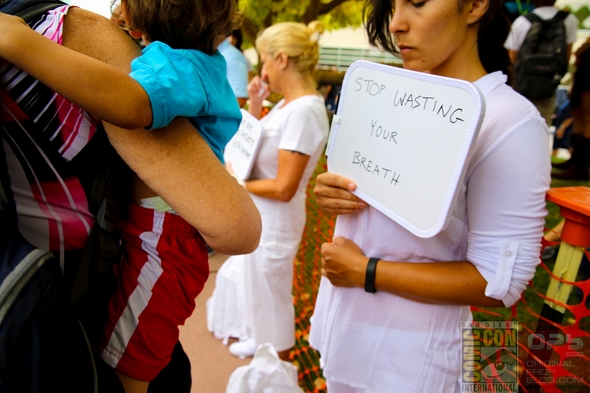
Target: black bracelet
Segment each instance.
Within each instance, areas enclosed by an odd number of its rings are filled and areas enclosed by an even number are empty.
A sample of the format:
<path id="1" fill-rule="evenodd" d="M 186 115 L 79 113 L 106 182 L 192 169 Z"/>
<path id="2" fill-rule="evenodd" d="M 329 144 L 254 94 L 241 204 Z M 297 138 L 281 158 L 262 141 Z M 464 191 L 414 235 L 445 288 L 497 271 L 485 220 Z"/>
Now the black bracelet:
<path id="1" fill-rule="evenodd" d="M 371 293 L 376 293 L 375 285 L 376 267 L 379 258 L 371 257 L 368 262 L 366 270 L 365 281 L 364 288 L 366 292 Z"/>

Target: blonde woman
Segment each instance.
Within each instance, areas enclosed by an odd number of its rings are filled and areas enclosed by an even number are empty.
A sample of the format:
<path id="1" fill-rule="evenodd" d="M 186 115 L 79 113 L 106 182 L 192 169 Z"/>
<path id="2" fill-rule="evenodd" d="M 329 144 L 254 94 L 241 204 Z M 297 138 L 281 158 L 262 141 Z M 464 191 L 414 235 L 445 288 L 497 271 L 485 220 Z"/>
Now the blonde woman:
<path id="1" fill-rule="evenodd" d="M 257 346 L 262 343 L 272 343 L 282 359 L 286 359 L 295 342 L 292 291 L 293 262 L 302 236 L 306 217 L 305 210 L 306 187 L 326 143 L 328 132 L 328 120 L 323 98 L 317 91 L 312 75 L 319 58 L 318 40 L 324 26 L 317 22 L 310 25 L 289 22 L 276 24 L 264 30 L 255 43 L 263 65 L 260 76 L 255 76 L 248 86 L 250 103 L 249 112 L 259 119 L 263 102 L 273 90 L 284 97 L 262 121 L 263 136 L 260 148 L 249 179 L 243 184 L 261 213 L 263 228 L 260 245 L 256 251 L 250 254 L 230 258 L 243 258 L 244 265 L 245 315 L 251 336 L 249 340 L 235 343 L 230 346 L 230 352 L 236 356 L 245 357 L 253 355 Z"/>

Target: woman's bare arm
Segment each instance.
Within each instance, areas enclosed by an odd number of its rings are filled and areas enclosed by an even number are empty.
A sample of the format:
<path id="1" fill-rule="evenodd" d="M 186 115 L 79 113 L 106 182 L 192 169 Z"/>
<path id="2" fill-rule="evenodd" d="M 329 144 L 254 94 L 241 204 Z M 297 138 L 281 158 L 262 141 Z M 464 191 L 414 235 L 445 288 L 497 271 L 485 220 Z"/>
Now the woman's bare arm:
<path id="1" fill-rule="evenodd" d="M 265 179 L 249 181 L 245 183 L 245 188 L 252 194 L 285 202 L 289 202 L 296 193 L 303 174 L 310 157 L 297 152 L 284 150 L 279 150 L 277 177 L 273 179 Z"/>
<path id="2" fill-rule="evenodd" d="M 223 254 L 239 254 L 251 252 L 257 247 L 260 238 L 261 224 L 259 213 L 248 194 L 224 168 L 201 136 L 185 118 L 177 118 L 167 127 L 156 132 L 143 130 L 125 130 L 105 123 L 108 138 L 122 158 L 147 186 L 164 199 L 167 203 L 200 232 L 211 247 Z M 114 24 L 103 17 L 81 9 L 74 8 L 69 11 L 64 28 L 64 45 L 75 50 L 107 63 L 127 73 L 130 61 L 141 52 L 128 36 Z"/>
<path id="3" fill-rule="evenodd" d="M 223 167 L 206 142 L 185 118 L 176 118 L 170 125 L 155 132 L 139 132 L 124 130 L 105 124 L 109 139 L 122 158 L 150 189 L 160 196 L 178 213 L 201 233 L 209 246 L 223 254 L 242 254 L 254 251 L 258 245 L 261 228 L 260 216 L 249 195 Z"/>
<path id="4" fill-rule="evenodd" d="M 376 268 L 375 281 L 375 288 L 379 291 L 387 292 L 420 302 L 446 304 L 471 305 L 490 307 L 505 307 L 502 301 L 485 296 L 486 281 L 473 264 L 467 261 L 460 261 L 421 263 L 392 261 L 379 261 Z M 342 237 L 336 237 L 332 243 L 326 243 L 322 245 L 323 264 L 322 274 L 328 278 L 333 285 L 343 287 L 357 287 L 364 288 L 365 276 L 369 256 L 365 256 L 357 245 L 350 240 Z"/>
<path id="5" fill-rule="evenodd" d="M 505 307 L 500 300 L 490 298 L 485 295 L 486 281 L 473 264 L 467 261 L 458 261 L 422 263 L 395 261 L 380 261 L 377 265 L 375 279 L 375 288 L 379 291 L 390 293 L 420 302 L 431 303 L 469 305 L 492 307 Z M 334 286 L 343 287 L 364 287 L 367 264 L 370 256 L 365 256 L 360 248 L 352 240 L 337 236 L 331 243 L 324 243 L 321 250 L 323 258 L 322 274 L 327 277 Z M 349 180 L 338 175 L 328 172 L 318 175 L 314 192 L 321 210 L 328 215 L 353 214 L 367 205 L 350 192 L 355 190 L 356 185 Z"/>
<path id="6" fill-rule="evenodd" d="M 0 56 L 19 67 L 68 100 L 84 108 L 94 116 L 124 128 L 141 128 L 149 126 L 152 122 L 152 112 L 149 97 L 139 83 L 122 71 L 103 62 L 60 45 L 44 37 L 33 30 L 20 18 L 0 13 Z"/>

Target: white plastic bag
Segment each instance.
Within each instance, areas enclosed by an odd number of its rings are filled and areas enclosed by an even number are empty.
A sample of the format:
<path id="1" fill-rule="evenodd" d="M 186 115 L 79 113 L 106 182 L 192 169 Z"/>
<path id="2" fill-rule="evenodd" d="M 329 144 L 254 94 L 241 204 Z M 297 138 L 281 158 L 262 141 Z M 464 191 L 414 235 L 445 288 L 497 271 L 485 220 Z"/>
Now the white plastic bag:
<path id="1" fill-rule="evenodd" d="M 303 393 L 302 389 L 298 385 L 298 377 L 297 368 L 292 364 L 288 362 L 280 360 L 274 347 L 269 343 L 259 345 L 253 358 L 249 365 L 238 367 L 231 375 L 225 393 Z"/>
<path id="2" fill-rule="evenodd" d="M 216 338 L 223 340 L 223 344 L 227 346 L 229 337 L 239 338 L 242 342 L 248 338 L 248 334 L 244 312 L 243 297 L 243 279 L 244 271 L 243 267 L 244 261 L 240 256 L 230 258 L 224 262 L 217 272 L 215 286 L 212 295 L 206 302 L 207 329 L 213 333 Z"/>

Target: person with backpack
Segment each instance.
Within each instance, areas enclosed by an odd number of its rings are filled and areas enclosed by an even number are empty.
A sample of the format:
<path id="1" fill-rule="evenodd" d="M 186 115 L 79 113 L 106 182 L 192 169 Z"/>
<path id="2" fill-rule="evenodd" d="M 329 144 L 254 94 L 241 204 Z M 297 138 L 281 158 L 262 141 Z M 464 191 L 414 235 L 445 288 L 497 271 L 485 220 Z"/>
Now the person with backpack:
<path id="1" fill-rule="evenodd" d="M 567 72 L 573 43 L 576 41 L 578 20 L 573 14 L 560 10 L 554 6 L 556 0 L 535 0 L 536 7 L 532 12 L 515 19 L 505 44 L 514 65 L 514 77 L 513 88 L 532 102 L 537 108 L 549 127 L 552 123 L 556 91 L 561 79 Z"/>
<path id="2" fill-rule="evenodd" d="M 100 208 L 95 208 L 92 197 L 95 187 L 96 172 L 110 164 L 109 142 L 125 162 L 115 169 L 115 177 L 123 181 L 108 180 L 117 186 L 109 187 L 116 195 L 116 221 L 127 218 L 127 207 L 147 196 L 160 195 L 183 220 L 183 227 L 191 226 L 191 235 L 202 236 L 211 245 L 226 254 L 241 254 L 250 251 L 257 246 L 260 233 L 260 220 L 258 212 L 248 195 L 226 171 L 203 136 L 184 118 L 178 117 L 156 132 L 142 129 L 127 131 L 104 122 L 106 134 L 102 128 L 101 118 L 88 113 L 57 94 L 17 67 L 5 61 L 2 65 L 2 98 L 3 120 L 2 135 L 21 232 L 36 247 L 47 248 L 55 253 L 66 278 L 64 292 L 69 294 L 84 253 L 95 252 L 85 248 L 96 225 L 104 225 Z M 107 63 L 126 74 L 131 60 L 139 55 L 139 49 L 117 26 L 106 19 L 78 8 L 62 5 L 31 24 L 35 31 L 68 48 Z M 158 257 L 158 250 L 149 249 L 157 242 L 161 231 L 141 237 L 146 249 L 157 252 L 147 255 L 149 267 L 144 269 L 148 274 L 139 276 L 138 283 L 145 291 L 138 291 L 140 303 L 154 300 L 160 274 L 164 267 Z M 127 391 L 146 391 L 148 384 L 142 379 L 118 374 Z M 177 348 L 177 320 L 170 320 L 175 323 L 176 338 L 168 341 L 165 361 L 159 361 L 159 370 L 164 370 Z M 125 330 L 121 340 L 128 340 L 135 336 L 135 330 Z M 194 307 L 194 296 L 187 291 L 186 305 Z M 186 281 L 181 266 L 176 266 L 180 273 L 177 286 Z M 154 224 L 163 224 L 162 215 L 154 214 Z M 137 308 L 125 313 L 138 318 Z M 170 317 L 158 314 L 155 318 L 165 321 Z M 40 62 L 47 70 L 52 71 L 51 64 Z M 186 391 L 169 384 L 166 389 Z M 152 333 L 159 335 L 162 331 L 155 327 Z M 170 307 L 171 302 L 164 302 L 164 308 Z M 90 340 L 96 350 L 97 341 Z M 70 391 L 61 387 L 55 391 Z"/>

